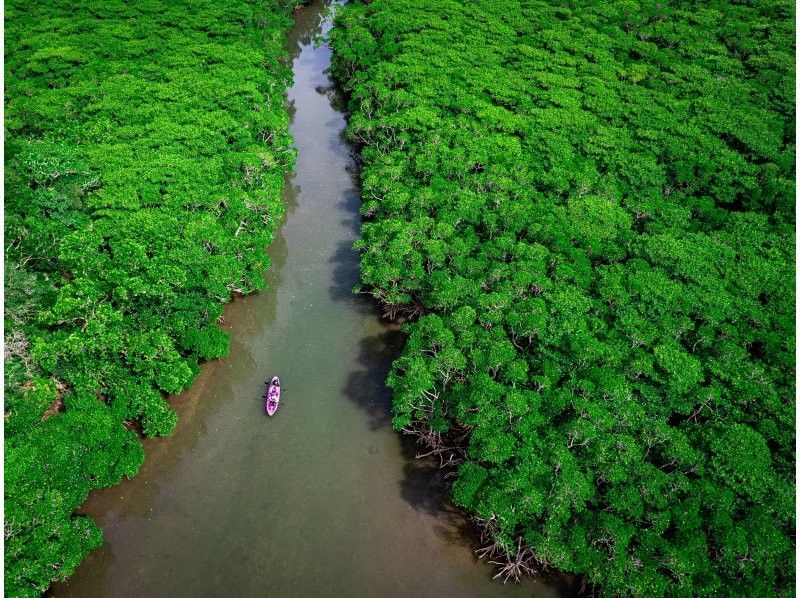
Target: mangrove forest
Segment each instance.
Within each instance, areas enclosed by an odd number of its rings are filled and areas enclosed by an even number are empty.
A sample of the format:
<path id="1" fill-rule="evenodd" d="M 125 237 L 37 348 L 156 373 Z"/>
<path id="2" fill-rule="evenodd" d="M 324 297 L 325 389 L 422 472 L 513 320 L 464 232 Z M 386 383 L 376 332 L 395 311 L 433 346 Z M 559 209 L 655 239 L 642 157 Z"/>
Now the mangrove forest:
<path id="1" fill-rule="evenodd" d="M 446 464 L 458 467 L 452 500 L 472 515 L 483 530 L 483 553 L 508 577 L 549 568 L 577 573 L 609 595 L 790 595 L 794 592 L 795 550 L 795 150 L 794 5 L 782 0 L 687 2 L 609 1 L 567 3 L 544 0 L 378 0 L 352 3 L 341 12 L 333 35 L 335 74 L 349 95 L 349 136 L 362 155 L 361 291 L 373 295 L 389 317 L 404 316 L 408 340 L 387 381 L 394 392 L 394 428 L 415 436 Z"/>
<path id="2" fill-rule="evenodd" d="M 787 0 L 77 0 L 10 0 L 5 4 L 4 315 L 4 588 L 9 597 L 126 595 L 416 596 L 794 596 L 796 579 L 796 191 L 795 4 Z M 264 383 L 280 373 L 280 402 L 264 408 Z"/>

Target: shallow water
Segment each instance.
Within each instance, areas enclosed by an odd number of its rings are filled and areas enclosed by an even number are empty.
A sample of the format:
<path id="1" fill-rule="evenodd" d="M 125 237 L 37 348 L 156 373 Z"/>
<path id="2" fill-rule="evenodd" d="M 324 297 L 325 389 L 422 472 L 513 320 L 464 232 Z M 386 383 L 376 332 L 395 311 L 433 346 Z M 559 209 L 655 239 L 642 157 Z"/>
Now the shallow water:
<path id="1" fill-rule="evenodd" d="M 403 340 L 398 330 L 377 319 L 373 303 L 350 292 L 358 277 L 358 255 L 350 249 L 358 231 L 358 199 L 351 152 L 340 136 L 345 124 L 338 99 L 325 72 L 331 54 L 326 46 L 313 47 L 313 37 L 329 27 L 322 0 L 298 11 L 288 47 L 293 58 L 294 84 L 288 94 L 293 116 L 292 131 L 299 154 L 295 175 L 286 191 L 287 220 L 269 251 L 273 261 L 266 292 L 235 300 L 225 311 L 225 327 L 232 334 L 230 357 L 206 364 L 193 389 L 170 400 L 181 418 L 172 438 L 145 440 L 146 460 L 138 477 L 93 494 L 83 509 L 103 527 L 105 540 L 67 583 L 54 586 L 50 593 L 57 596 L 416 596 L 556 596 L 555 586 L 529 580 L 519 586 L 491 582 L 492 567 L 473 561 L 474 531 L 451 506 L 435 465 L 412 458 L 414 449 L 389 427 L 389 394 L 382 381 Z M 270 420 L 263 412 L 264 380 L 279 373 L 284 386 L 281 408 Z"/>

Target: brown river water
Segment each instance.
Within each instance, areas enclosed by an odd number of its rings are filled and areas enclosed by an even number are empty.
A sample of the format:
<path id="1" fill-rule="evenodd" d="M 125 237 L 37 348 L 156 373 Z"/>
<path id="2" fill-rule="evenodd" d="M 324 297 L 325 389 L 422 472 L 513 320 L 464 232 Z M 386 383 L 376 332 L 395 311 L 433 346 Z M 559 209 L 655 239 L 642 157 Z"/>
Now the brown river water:
<path id="1" fill-rule="evenodd" d="M 144 440 L 147 457 L 139 475 L 117 486 L 93 493 L 81 512 L 91 515 L 104 530 L 105 543 L 86 560 L 67 583 L 55 585 L 48 593 L 57 597 L 224 596 L 326 597 L 525 596 L 546 597 L 570 594 L 569 588 L 530 579 L 519 585 L 491 581 L 493 567 L 474 560 L 475 531 L 451 505 L 436 464 L 414 458 L 414 448 L 390 427 L 390 395 L 383 383 L 391 361 L 402 345 L 400 330 L 380 320 L 370 300 L 350 293 L 358 277 L 358 254 L 350 249 L 359 229 L 359 197 L 354 178 L 352 151 L 341 138 L 345 123 L 341 103 L 325 71 L 331 55 L 327 45 L 314 46 L 314 38 L 331 26 L 322 0 L 298 10 L 287 47 L 293 60 L 294 82 L 288 94 L 294 139 L 299 152 L 296 172 L 286 189 L 287 220 L 269 251 L 273 261 L 266 292 L 235 300 L 225 311 L 225 327 L 232 336 L 230 357 L 207 363 L 192 389 L 170 400 L 181 418 L 173 437 Z M 272 419 L 263 410 L 264 381 L 278 373 L 284 385 L 281 407 Z"/>

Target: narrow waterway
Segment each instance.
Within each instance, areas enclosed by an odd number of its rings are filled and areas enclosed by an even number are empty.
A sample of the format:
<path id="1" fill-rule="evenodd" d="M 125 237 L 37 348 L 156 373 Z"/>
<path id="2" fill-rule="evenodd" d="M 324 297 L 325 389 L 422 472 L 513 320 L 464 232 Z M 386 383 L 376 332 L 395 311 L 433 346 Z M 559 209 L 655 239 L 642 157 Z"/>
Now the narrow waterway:
<path id="1" fill-rule="evenodd" d="M 84 508 L 104 528 L 105 546 L 94 552 L 69 581 L 50 589 L 55 596 L 240 596 L 312 597 L 317 596 L 556 596 L 556 588 L 529 580 L 518 586 L 491 582 L 492 568 L 473 559 L 474 540 L 471 528 L 451 506 L 434 465 L 413 459 L 413 450 L 389 426 L 389 393 L 382 382 L 402 340 L 398 330 L 380 321 L 371 302 L 350 293 L 358 277 L 358 255 L 350 249 L 359 225 L 352 156 L 341 136 L 345 121 L 326 73 L 331 53 L 325 45 L 314 47 L 314 38 L 330 26 L 325 13 L 326 2 L 319 0 L 298 11 L 289 42 L 295 81 L 289 93 L 293 135 L 299 152 L 296 173 L 286 190 L 287 220 L 270 251 L 273 262 L 267 292 L 234 301 L 225 312 L 225 325 L 232 337 L 230 357 L 207 364 L 193 389 L 171 400 L 181 418 L 173 437 L 145 441 L 147 458 L 138 477 L 92 495 Z M 270 420 L 263 413 L 264 379 L 279 373 L 285 388 L 281 410 Z"/>

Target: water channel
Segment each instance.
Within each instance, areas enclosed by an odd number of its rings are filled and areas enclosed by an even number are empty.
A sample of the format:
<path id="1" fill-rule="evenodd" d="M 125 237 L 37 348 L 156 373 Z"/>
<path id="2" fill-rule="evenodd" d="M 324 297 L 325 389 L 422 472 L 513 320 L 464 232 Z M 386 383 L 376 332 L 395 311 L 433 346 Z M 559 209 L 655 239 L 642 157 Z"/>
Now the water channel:
<path id="1" fill-rule="evenodd" d="M 83 509 L 104 529 L 105 545 L 91 554 L 67 583 L 53 586 L 50 595 L 83 597 L 170 596 L 372 596 L 407 597 L 557 596 L 556 587 L 531 580 L 517 586 L 490 581 L 494 569 L 473 559 L 473 530 L 452 506 L 435 464 L 413 459 L 414 449 L 391 429 L 385 374 L 402 341 L 400 331 L 377 318 L 374 304 L 350 292 L 358 277 L 358 256 L 351 248 L 360 224 L 351 150 L 340 137 L 345 124 L 338 96 L 325 72 L 331 55 L 327 45 L 314 46 L 314 37 L 330 27 L 325 1 L 318 0 L 299 11 L 287 45 L 293 60 L 294 84 L 287 94 L 293 118 L 291 129 L 300 156 L 286 192 L 287 220 L 269 251 L 273 261 L 266 292 L 235 300 L 225 311 L 225 327 L 232 336 L 230 357 L 206 364 L 193 389 L 170 400 L 181 418 L 172 438 L 145 440 L 146 460 L 138 477 L 93 494 Z M 264 380 L 278 372 L 285 387 L 281 408 L 273 419 L 265 417 L 262 399 Z"/>

